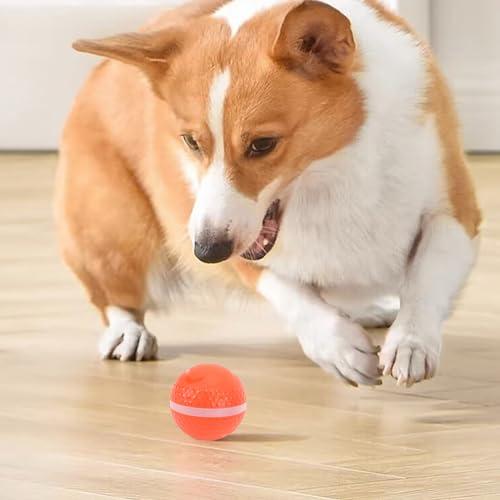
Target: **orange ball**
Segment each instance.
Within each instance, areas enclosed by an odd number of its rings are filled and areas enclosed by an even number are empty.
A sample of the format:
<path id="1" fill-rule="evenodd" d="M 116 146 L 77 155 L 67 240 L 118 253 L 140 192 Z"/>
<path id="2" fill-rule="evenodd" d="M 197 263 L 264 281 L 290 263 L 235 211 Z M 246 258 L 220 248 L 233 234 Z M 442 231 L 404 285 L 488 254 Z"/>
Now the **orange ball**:
<path id="1" fill-rule="evenodd" d="M 246 412 L 246 395 L 242 384 L 239 378 L 229 370 L 219 365 L 211 364 L 202 364 L 193 367 L 181 374 L 172 388 L 170 399 L 170 407 L 173 418 L 181 430 L 195 439 L 212 441 L 221 439 L 234 432 L 241 422 Z"/>

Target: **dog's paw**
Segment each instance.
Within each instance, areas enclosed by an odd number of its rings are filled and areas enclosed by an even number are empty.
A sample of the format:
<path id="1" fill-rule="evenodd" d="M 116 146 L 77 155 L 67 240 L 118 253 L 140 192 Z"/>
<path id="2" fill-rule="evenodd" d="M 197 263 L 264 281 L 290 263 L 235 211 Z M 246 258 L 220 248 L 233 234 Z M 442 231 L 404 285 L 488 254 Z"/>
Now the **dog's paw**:
<path id="1" fill-rule="evenodd" d="M 333 315 L 329 317 L 313 320 L 305 327 L 303 326 L 298 336 L 305 354 L 327 372 L 335 374 L 342 380 L 353 386 L 364 385 L 374 386 L 381 385 L 378 354 L 379 348 L 374 345 L 362 327 L 346 319 Z"/>
<path id="2" fill-rule="evenodd" d="M 143 361 L 155 359 L 157 355 L 158 347 L 156 338 L 141 325 L 132 320 L 114 325 L 112 323 L 104 332 L 99 343 L 99 352 L 102 359 L 117 359 L 121 361 Z"/>
<path id="3" fill-rule="evenodd" d="M 389 331 L 388 335 L 380 355 L 380 364 L 383 369 L 383 375 L 390 375 L 397 380 L 398 385 L 405 385 L 409 388 L 414 384 L 423 380 L 432 378 L 438 369 L 441 346 L 440 335 L 428 335 L 426 336 L 408 333 L 401 329 L 395 329 Z"/>

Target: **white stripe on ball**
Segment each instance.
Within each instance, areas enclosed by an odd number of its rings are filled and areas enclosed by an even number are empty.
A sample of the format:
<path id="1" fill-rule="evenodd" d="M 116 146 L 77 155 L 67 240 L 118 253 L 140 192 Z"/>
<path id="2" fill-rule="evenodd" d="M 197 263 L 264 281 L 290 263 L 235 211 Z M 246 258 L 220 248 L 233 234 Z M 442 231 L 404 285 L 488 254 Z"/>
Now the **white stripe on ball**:
<path id="1" fill-rule="evenodd" d="M 180 414 L 189 416 L 200 417 L 214 418 L 221 417 L 227 417 L 237 415 L 242 413 L 246 411 L 247 407 L 246 403 L 236 406 L 224 408 L 205 408 L 191 407 L 178 404 L 170 400 L 170 408 L 174 411 Z"/>

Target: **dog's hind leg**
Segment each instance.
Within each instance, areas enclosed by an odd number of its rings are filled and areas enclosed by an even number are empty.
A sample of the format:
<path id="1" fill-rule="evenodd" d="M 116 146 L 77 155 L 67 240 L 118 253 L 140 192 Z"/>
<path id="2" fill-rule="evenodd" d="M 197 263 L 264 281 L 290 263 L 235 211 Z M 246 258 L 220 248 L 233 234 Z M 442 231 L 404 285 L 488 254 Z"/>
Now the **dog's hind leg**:
<path id="1" fill-rule="evenodd" d="M 157 352 L 156 338 L 148 332 L 143 322 L 148 303 L 147 281 L 150 268 L 161 252 L 163 244 L 163 236 L 147 197 L 126 164 L 112 148 L 102 143 L 91 148 L 88 144 L 73 143 L 62 150 L 56 189 L 56 208 L 60 244 L 65 260 L 87 289 L 91 301 L 101 312 L 106 328 L 100 340 L 99 351 L 102 358 L 115 358 L 123 361 L 155 359 Z"/>

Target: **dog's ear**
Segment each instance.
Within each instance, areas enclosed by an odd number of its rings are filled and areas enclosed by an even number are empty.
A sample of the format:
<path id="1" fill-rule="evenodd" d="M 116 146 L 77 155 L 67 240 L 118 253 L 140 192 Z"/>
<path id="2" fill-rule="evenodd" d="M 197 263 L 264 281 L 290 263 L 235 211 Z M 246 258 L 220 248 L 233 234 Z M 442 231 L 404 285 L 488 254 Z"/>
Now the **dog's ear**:
<path id="1" fill-rule="evenodd" d="M 175 30 L 162 30 L 148 33 L 126 33 L 100 39 L 83 39 L 73 42 L 73 48 L 78 51 L 90 53 L 118 60 L 139 67 L 152 79 L 154 79 L 167 71 L 173 55 L 181 49 L 183 33 Z"/>
<path id="2" fill-rule="evenodd" d="M 294 70 L 299 70 L 311 77 L 321 76 L 328 72 L 347 73 L 354 63 L 355 45 L 350 23 L 346 16 L 334 8 L 322 2 L 313 0 L 306 0 L 297 5 L 286 14 L 282 22 L 272 50 L 272 57 L 277 61 Z"/>

